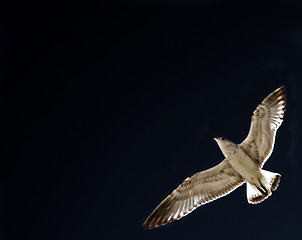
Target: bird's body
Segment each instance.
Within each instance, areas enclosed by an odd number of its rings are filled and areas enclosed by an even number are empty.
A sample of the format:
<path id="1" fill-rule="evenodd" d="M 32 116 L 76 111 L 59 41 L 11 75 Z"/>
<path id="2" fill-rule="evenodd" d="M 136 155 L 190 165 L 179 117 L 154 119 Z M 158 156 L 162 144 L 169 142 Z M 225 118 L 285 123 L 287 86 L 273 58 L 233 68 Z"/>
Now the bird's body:
<path id="1" fill-rule="evenodd" d="M 227 156 L 226 157 L 230 164 L 244 179 L 252 184 L 255 183 L 256 179 L 260 178 L 261 174 L 260 169 L 257 163 L 242 149 L 240 145 L 234 144 L 234 146 L 232 146 L 232 154 L 227 154 Z"/>
<path id="2" fill-rule="evenodd" d="M 150 228 L 157 227 L 181 218 L 200 206 L 228 194 L 233 191 L 244 183 L 246 183 L 247 189 L 247 198 L 249 203 L 254 204 L 261 202 L 270 196 L 272 191 L 277 189 L 280 179 L 280 174 L 267 171 L 262 169 L 264 164 L 271 154 L 273 149 L 276 131 L 282 123 L 285 110 L 285 87 L 280 87 L 266 97 L 253 113 L 250 130 L 248 136 L 241 144 L 237 144 L 227 139 L 214 137 L 225 157 L 221 163 L 207 170 L 197 173 L 186 179 L 165 199 L 160 203 L 143 224 L 144 228 Z"/>
<path id="3" fill-rule="evenodd" d="M 233 168 L 235 170 L 239 173 L 242 178 L 246 181 L 247 185 L 247 196 L 249 203 L 258 203 L 262 201 L 271 195 L 271 185 L 279 183 L 280 175 L 262 170 L 257 160 L 252 158 L 244 149 L 240 144 L 236 144 L 226 139 L 222 140 L 214 137 L 223 153 L 225 155 L 226 159 Z"/>

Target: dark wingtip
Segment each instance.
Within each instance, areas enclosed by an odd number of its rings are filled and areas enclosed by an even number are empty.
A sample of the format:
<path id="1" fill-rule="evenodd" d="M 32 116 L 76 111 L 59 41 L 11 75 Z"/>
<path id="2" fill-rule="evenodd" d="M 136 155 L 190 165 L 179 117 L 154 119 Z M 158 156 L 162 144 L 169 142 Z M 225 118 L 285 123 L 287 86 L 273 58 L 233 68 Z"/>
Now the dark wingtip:
<path id="1" fill-rule="evenodd" d="M 148 229 L 149 230 L 153 228 L 152 225 L 150 225 L 147 221 L 147 220 L 143 223 L 143 227 L 144 229 Z"/>
<path id="2" fill-rule="evenodd" d="M 154 219 L 154 214 L 152 213 L 146 220 L 143 224 L 143 228 L 146 229 L 150 230 L 151 229 L 156 228 L 154 227 L 158 227 L 162 225 L 164 224 L 159 223 L 158 219 L 157 222 L 155 217 Z"/>
<path id="3" fill-rule="evenodd" d="M 285 98 L 286 93 L 286 89 L 283 85 L 276 90 L 278 93 L 282 93 L 279 95 L 283 95 Z"/>
<path id="4" fill-rule="evenodd" d="M 278 93 L 278 94 L 282 93 L 280 94 L 285 94 L 286 92 L 286 88 L 282 85 L 281 87 L 277 88 L 274 92 Z"/>
<path id="5" fill-rule="evenodd" d="M 276 175 L 276 176 L 272 184 L 271 189 L 274 191 L 278 188 L 281 176 L 282 175 Z"/>
<path id="6" fill-rule="evenodd" d="M 143 224 L 143 228 L 146 230 L 150 230 L 152 228 L 148 226 L 144 224 Z"/>
<path id="7" fill-rule="evenodd" d="M 278 91 L 282 97 L 282 100 L 284 100 L 284 106 L 285 104 L 287 99 L 286 94 L 286 88 L 283 86 L 281 86 L 278 90 Z"/>

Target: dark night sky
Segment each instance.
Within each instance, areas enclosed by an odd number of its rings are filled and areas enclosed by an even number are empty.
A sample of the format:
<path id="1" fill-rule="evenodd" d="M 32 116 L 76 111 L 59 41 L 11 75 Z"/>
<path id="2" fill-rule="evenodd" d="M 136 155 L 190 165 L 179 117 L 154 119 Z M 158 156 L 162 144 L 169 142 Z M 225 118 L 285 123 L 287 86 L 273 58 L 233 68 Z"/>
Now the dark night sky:
<path id="1" fill-rule="evenodd" d="M 0 238 L 5 240 L 18 239 L 158 239 L 253 239 L 257 237 L 272 239 L 299 239 L 302 235 L 302 178 L 300 174 L 302 167 L 301 129 L 302 113 L 301 103 L 302 79 L 302 1 L 248 1 L 209 0 L 145 1 L 131 0 L 83 3 L 61 1 L 7 1 L 2 4 L 0 12 L 0 52 L 3 139 L 0 162 Z M 288 98 L 285 119 L 277 134 L 275 149 L 264 169 L 282 174 L 278 190 L 268 199 L 259 205 L 249 205 L 246 199 L 245 185 L 228 196 L 201 207 L 181 220 L 154 230 L 143 230 L 142 223 L 160 201 L 188 176 L 213 166 L 223 160 L 223 155 L 210 135 L 225 136 L 240 144 L 248 132 L 252 112 L 265 96 L 282 85 L 287 88 Z"/>

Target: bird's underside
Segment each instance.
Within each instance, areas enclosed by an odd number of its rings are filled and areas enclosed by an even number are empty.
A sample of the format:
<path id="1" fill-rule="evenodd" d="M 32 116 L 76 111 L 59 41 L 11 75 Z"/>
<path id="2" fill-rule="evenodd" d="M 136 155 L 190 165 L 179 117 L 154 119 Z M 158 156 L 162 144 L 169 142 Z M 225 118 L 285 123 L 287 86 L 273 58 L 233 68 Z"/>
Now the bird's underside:
<path id="1" fill-rule="evenodd" d="M 227 157 L 219 164 L 207 170 L 197 173 L 186 179 L 168 196 L 159 204 L 146 220 L 143 225 L 144 228 L 154 228 L 179 219 L 185 216 L 200 206 L 224 196 L 228 194 L 246 182 L 247 184 L 247 195 L 249 203 L 257 203 L 261 202 L 271 195 L 271 190 L 276 190 L 280 180 L 280 174 L 269 172 L 261 169 L 264 164 L 271 154 L 273 149 L 276 131 L 282 123 L 285 110 L 285 87 L 280 87 L 265 98 L 257 107 L 253 114 L 249 133 L 246 139 L 240 144 L 236 146 L 243 150 L 252 161 L 254 161 L 260 174 L 259 183 L 247 181 L 238 171 L 234 169 L 234 163 Z M 224 142 L 222 138 L 221 142 Z"/>

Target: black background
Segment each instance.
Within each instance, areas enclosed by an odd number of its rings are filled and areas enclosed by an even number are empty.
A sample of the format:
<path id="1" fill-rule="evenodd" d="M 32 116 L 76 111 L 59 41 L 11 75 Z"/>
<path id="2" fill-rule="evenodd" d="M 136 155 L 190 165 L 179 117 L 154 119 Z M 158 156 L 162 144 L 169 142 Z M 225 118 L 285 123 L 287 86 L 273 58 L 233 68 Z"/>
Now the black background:
<path id="1" fill-rule="evenodd" d="M 298 239 L 302 237 L 301 176 L 301 142 L 302 38 L 302 1 L 247 1 L 209 0 L 145 1 L 132 0 L 99 2 L 11 1 L 2 2 L 0 14 L 0 66 L 3 128 L 0 173 L 0 239 L 172 239 Z M 213 166 L 223 160 L 223 155 L 210 135 L 225 136 L 240 144 L 248 132 L 252 112 L 265 96 L 283 84 L 287 89 L 288 97 L 285 120 L 278 132 L 274 152 L 263 168 L 283 175 L 278 189 L 269 199 L 258 205 L 248 205 L 244 186 L 224 198 L 199 208 L 181 220 L 155 230 L 143 230 L 142 223 L 161 200 L 190 175 Z"/>

